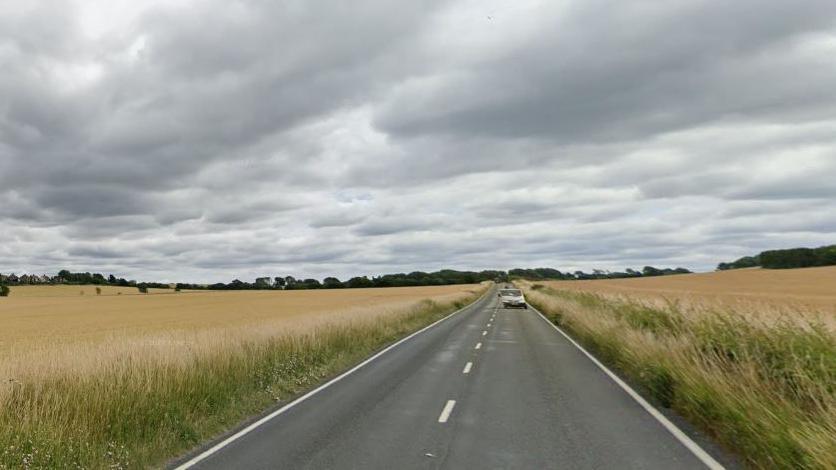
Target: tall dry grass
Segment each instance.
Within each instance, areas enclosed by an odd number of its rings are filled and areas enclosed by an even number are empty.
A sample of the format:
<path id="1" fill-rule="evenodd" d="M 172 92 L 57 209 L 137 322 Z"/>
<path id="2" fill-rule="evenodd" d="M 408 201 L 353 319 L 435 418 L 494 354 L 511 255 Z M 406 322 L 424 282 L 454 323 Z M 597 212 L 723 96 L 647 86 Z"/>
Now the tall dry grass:
<path id="1" fill-rule="evenodd" d="M 0 371 L 8 377 L 0 387 L 0 468 L 142 468 L 160 464 L 276 402 L 284 400 L 339 372 L 390 342 L 433 321 L 474 300 L 487 288 L 468 286 L 460 289 L 458 296 L 440 295 L 441 301 L 425 300 L 355 309 L 352 315 L 339 322 L 314 322 L 306 328 L 288 329 L 286 323 L 241 324 L 233 327 L 139 335 L 114 333 L 109 339 L 75 344 L 43 345 L 26 358 L 5 356 Z"/>
<path id="2" fill-rule="evenodd" d="M 529 301 L 556 323 L 578 338 L 598 356 L 638 384 L 660 405 L 672 408 L 737 452 L 754 468 L 836 468 L 836 333 L 831 322 L 818 310 L 800 309 L 789 315 L 785 304 L 765 313 L 747 308 L 731 309 L 728 304 L 665 302 L 622 292 L 614 294 L 563 289 L 528 283 L 523 285 Z"/>

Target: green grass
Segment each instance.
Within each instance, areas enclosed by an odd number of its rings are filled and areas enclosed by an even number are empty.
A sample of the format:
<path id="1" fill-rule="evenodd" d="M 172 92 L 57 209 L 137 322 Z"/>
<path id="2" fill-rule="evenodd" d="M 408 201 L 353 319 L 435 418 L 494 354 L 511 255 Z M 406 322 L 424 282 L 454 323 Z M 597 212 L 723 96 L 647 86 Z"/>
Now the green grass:
<path id="1" fill-rule="evenodd" d="M 0 408 L 0 468 L 141 468 L 160 465 L 279 402 L 287 400 L 355 364 L 375 351 L 475 300 L 476 294 L 472 298 L 447 304 L 424 301 L 407 312 L 349 326 L 321 328 L 309 334 L 238 343 L 209 354 L 197 355 L 184 363 L 172 364 L 157 363 L 138 357 L 125 356 L 101 373 L 82 376 L 58 375 L 36 382 L 15 384 Z"/>
<path id="2" fill-rule="evenodd" d="M 527 291 L 528 298 L 537 308 L 578 339 L 601 359 L 625 375 L 660 405 L 672 408 L 741 456 L 748 465 L 758 468 L 836 468 L 836 338 L 832 330 L 801 312 L 793 320 L 764 322 L 746 313 L 710 310 L 684 313 L 674 304 L 659 308 L 627 300 L 614 300 L 593 294 L 538 287 Z"/>

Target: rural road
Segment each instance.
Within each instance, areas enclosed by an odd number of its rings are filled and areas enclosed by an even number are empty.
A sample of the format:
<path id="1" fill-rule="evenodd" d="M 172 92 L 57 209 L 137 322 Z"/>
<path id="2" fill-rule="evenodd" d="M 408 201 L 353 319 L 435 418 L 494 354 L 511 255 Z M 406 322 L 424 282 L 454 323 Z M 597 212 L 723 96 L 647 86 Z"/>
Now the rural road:
<path id="1" fill-rule="evenodd" d="M 300 469 L 484 468 L 661 469 L 708 468 L 704 459 L 688 448 L 584 354 L 533 310 L 503 310 L 493 292 L 469 307 L 387 351 L 364 366 L 229 442 L 216 443 L 179 463 L 182 468 L 217 469 Z"/>

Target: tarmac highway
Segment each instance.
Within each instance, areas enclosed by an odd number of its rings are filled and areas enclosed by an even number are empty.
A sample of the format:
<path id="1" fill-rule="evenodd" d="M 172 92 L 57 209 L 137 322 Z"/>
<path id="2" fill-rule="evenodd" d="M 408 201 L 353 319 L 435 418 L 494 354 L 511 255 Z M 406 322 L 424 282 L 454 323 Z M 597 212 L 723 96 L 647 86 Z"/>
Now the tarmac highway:
<path id="1" fill-rule="evenodd" d="M 402 341 L 318 389 L 211 444 L 174 465 L 178 468 L 223 469 L 396 469 L 476 468 L 659 469 L 722 468 L 711 445 L 685 432 L 587 354 L 533 309 L 502 309 L 494 290 L 472 305 Z"/>

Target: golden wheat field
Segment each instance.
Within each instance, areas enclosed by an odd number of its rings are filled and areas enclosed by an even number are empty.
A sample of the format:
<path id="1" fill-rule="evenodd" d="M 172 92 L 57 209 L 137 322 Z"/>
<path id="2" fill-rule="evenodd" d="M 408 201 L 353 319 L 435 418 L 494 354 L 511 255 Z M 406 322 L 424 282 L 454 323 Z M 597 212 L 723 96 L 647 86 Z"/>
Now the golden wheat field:
<path id="1" fill-rule="evenodd" d="M 659 277 L 584 281 L 551 281 L 542 283 L 560 289 L 589 292 L 614 296 L 628 296 L 633 299 L 662 299 L 703 306 L 731 306 L 737 309 L 770 309 L 783 312 L 803 310 L 831 314 L 836 313 L 836 266 L 815 268 L 782 270 L 749 269 Z"/>
<path id="2" fill-rule="evenodd" d="M 285 400 L 360 361 L 382 347 L 476 299 L 489 284 L 427 287 L 290 291 L 201 291 L 140 295 L 59 295 L 68 288 L 32 288 L 24 295 L 12 288 L 12 296 L 0 299 L 0 468 L 153 468 L 281 400 Z"/>
<path id="3" fill-rule="evenodd" d="M 664 406 L 673 409 L 741 455 L 750 468 L 836 468 L 836 338 L 836 267 L 784 270 L 752 269 L 665 277 L 591 281 L 519 282 L 531 303 L 611 365 L 643 387 L 643 391 Z"/>
<path id="4" fill-rule="evenodd" d="M 480 286 L 461 285 L 370 289 L 267 291 L 200 291 L 141 295 L 114 295 L 120 288 L 103 288 L 103 296 L 80 295 L 68 296 L 67 292 L 79 292 L 82 288 L 95 292 L 93 286 L 15 287 L 10 297 L 0 299 L 0 358 L 13 349 L 28 349 L 75 343 L 113 341 L 159 334 L 190 334 L 221 329 L 268 328 L 272 331 L 298 331 L 327 322 L 352 321 L 403 309 L 423 299 L 446 303 L 469 295 Z"/>
<path id="5" fill-rule="evenodd" d="M 13 287 L 13 297 L 71 297 L 92 296 L 141 295 L 136 287 L 101 286 L 89 285 L 28 285 Z M 148 294 L 172 294 L 176 292 L 172 289 L 158 289 L 148 288 Z M 100 288 L 100 294 L 96 291 Z"/>
<path id="6" fill-rule="evenodd" d="M 370 289 L 267 291 L 203 291 L 140 295 L 103 295 L 61 295 L 69 291 L 80 291 L 80 286 L 33 287 L 13 288 L 11 297 L 0 299 L 0 380 L 22 376 L 46 376 L 57 370 L 97 370 L 107 366 L 108 360 L 130 356 L 139 358 L 177 362 L 178 357 L 192 356 L 195 352 L 212 350 L 247 340 L 307 332 L 324 325 L 359 322 L 405 311 L 426 298 L 444 304 L 470 296 L 482 286 L 461 285 Z"/>

